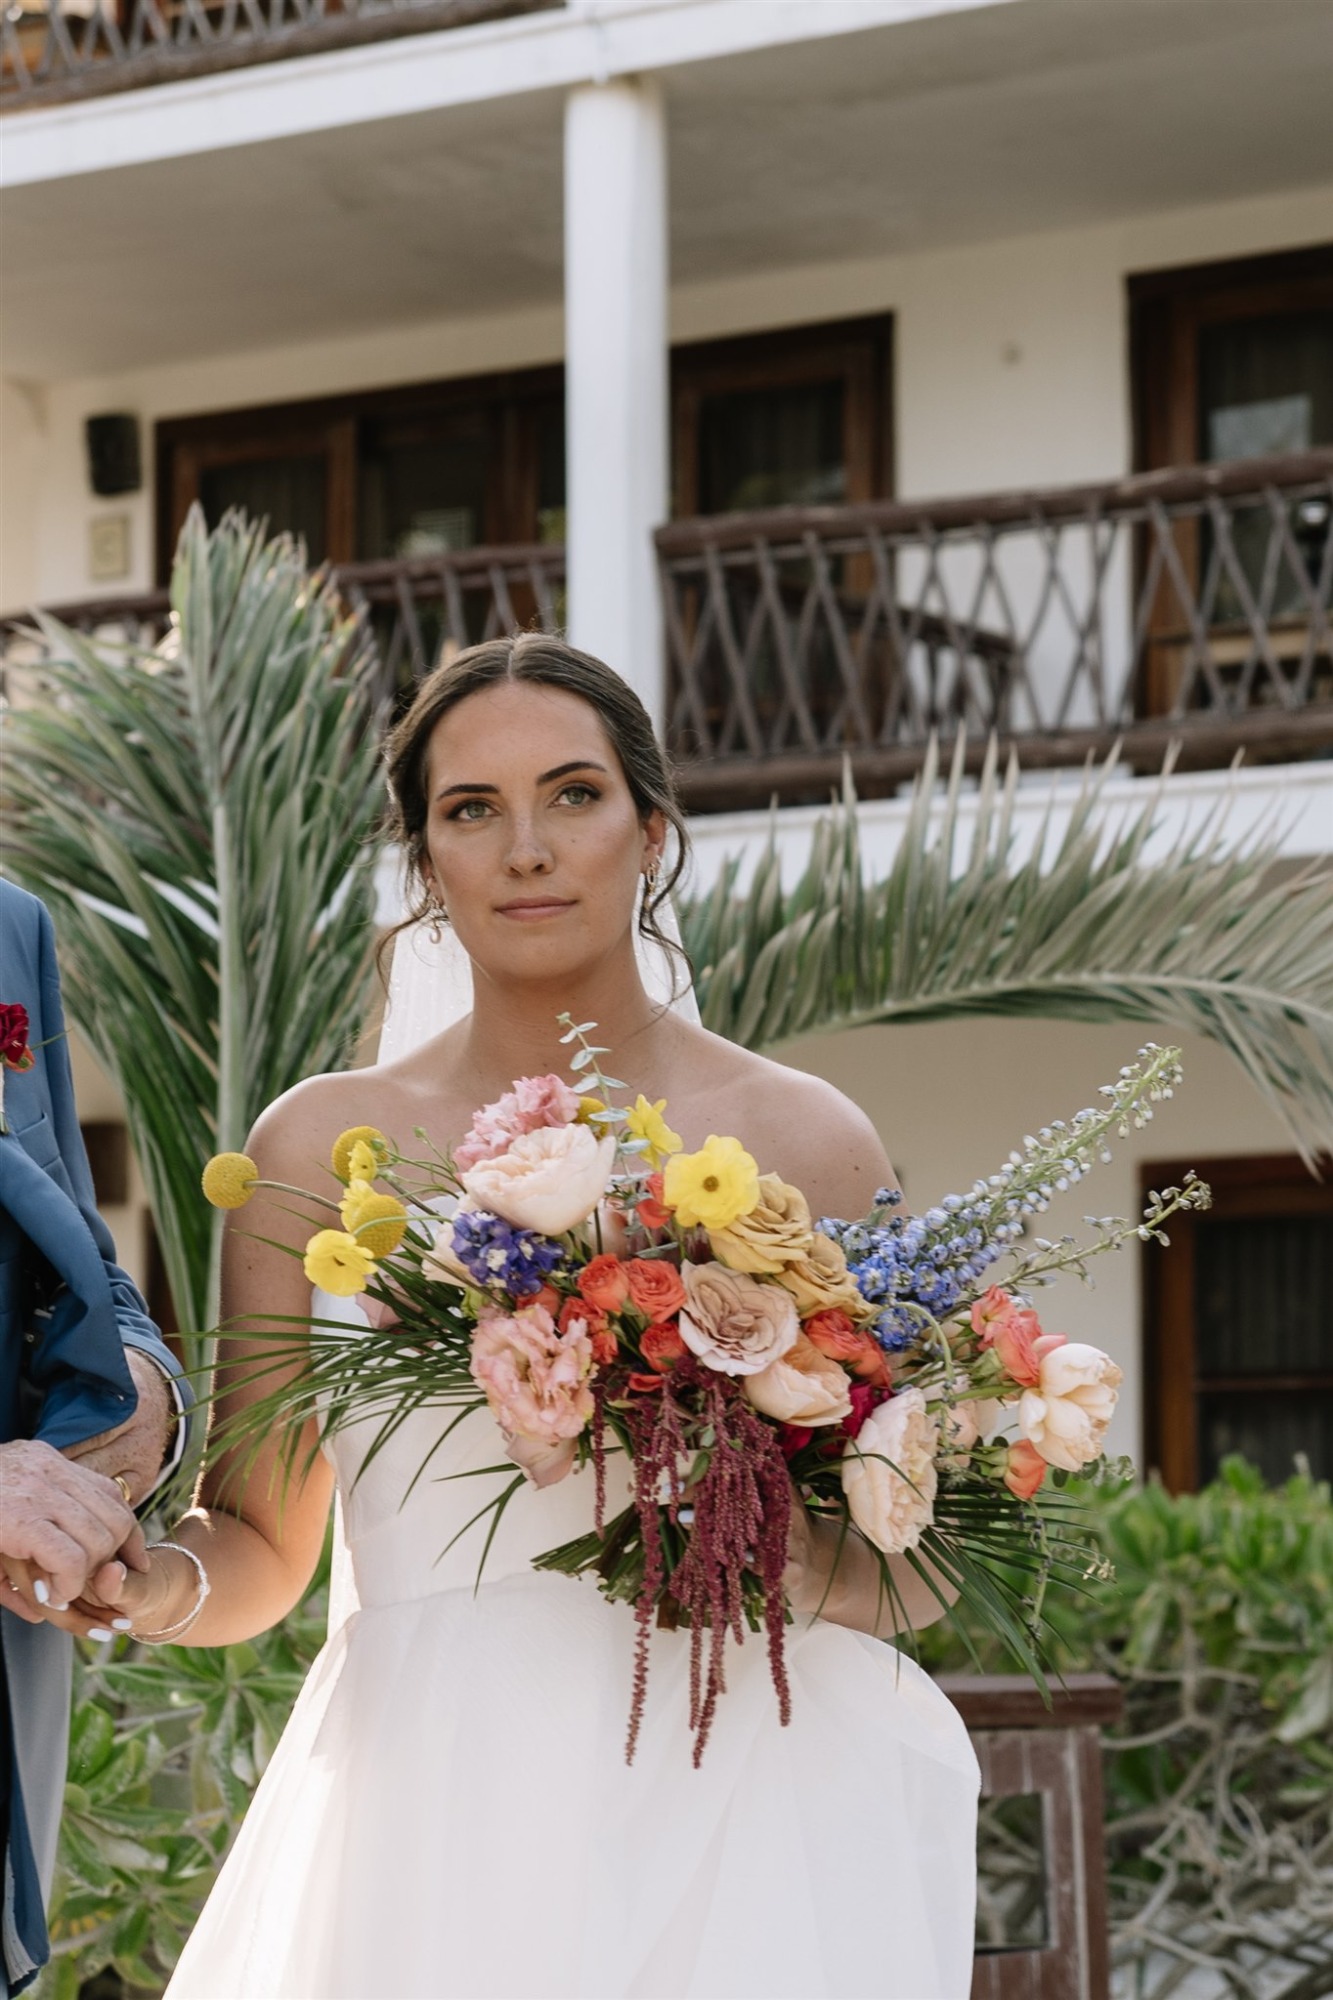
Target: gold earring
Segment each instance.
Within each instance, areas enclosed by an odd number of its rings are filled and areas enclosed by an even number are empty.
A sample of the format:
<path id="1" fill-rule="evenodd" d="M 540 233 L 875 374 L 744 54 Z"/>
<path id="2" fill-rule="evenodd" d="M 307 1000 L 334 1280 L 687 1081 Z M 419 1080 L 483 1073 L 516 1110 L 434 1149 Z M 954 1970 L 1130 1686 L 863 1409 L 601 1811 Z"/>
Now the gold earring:
<path id="1" fill-rule="evenodd" d="M 428 903 L 426 913 L 429 918 L 428 935 L 430 942 L 437 945 L 442 941 L 443 927 L 448 923 L 448 913 L 442 899 L 437 896 L 432 897 Z"/>
<path id="2" fill-rule="evenodd" d="M 646 895 L 651 898 L 656 892 L 661 873 L 662 866 L 660 856 L 653 855 L 644 873 Z"/>

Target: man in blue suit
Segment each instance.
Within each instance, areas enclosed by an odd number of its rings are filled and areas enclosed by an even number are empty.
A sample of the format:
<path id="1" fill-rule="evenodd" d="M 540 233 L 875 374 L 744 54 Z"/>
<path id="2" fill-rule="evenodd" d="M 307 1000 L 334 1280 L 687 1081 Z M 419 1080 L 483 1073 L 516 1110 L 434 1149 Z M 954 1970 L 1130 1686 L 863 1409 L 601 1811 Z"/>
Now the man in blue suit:
<path id="1" fill-rule="evenodd" d="M 28 1986 L 49 1955 L 44 1912 L 55 1855 L 66 1758 L 71 1669 L 71 1639 L 49 1622 L 111 1556 L 142 1567 L 144 1543 L 134 1512 L 182 1457 L 190 1397 L 135 1285 L 116 1264 L 111 1236 L 96 1211 L 90 1171 L 76 1116 L 51 920 L 40 901 L 0 878 L 0 1002 L 27 1009 L 32 1065 L 4 1075 L 4 1131 L 0 1133 L 0 1666 L 0 1836 L 3 1840 L 3 1913 L 0 1925 L 0 1997 Z"/>

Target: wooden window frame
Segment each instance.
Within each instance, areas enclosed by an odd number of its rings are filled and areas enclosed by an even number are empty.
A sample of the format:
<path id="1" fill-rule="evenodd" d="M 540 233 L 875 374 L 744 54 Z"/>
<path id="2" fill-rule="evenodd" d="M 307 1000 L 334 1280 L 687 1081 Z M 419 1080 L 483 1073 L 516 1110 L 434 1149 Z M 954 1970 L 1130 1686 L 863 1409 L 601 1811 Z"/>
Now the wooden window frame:
<path id="1" fill-rule="evenodd" d="M 260 406 L 160 420 L 155 428 L 157 569 L 159 584 L 166 584 L 185 512 L 198 494 L 200 473 L 210 466 L 271 457 L 281 452 L 322 451 L 327 454 L 326 523 L 328 561 L 339 565 L 357 560 L 360 443 L 363 425 L 378 422 L 420 422 L 424 432 L 457 411 L 481 411 L 495 427 L 496 444 L 481 539 L 489 544 L 536 540 L 537 459 L 536 407 L 563 390 L 564 367 L 557 365 Z"/>
<path id="2" fill-rule="evenodd" d="M 1135 470 L 1142 472 L 1202 462 L 1203 441 L 1199 432 L 1198 336 L 1209 324 L 1333 306 L 1333 246 L 1333 242 L 1297 250 L 1130 275 L 1128 280 L 1129 348 Z M 1178 610 L 1164 591 L 1153 609 L 1141 671 L 1144 711 L 1148 716 L 1170 714 L 1177 696 L 1184 658 Z M 1196 524 L 1181 524 L 1175 533 L 1180 559 L 1192 586 L 1197 588 L 1201 540 Z M 1147 554 L 1141 546 L 1136 564 L 1141 579 Z"/>
<path id="3" fill-rule="evenodd" d="M 1199 1218 L 1191 1212 L 1171 1219 L 1168 1245 L 1145 1244 L 1141 1258 L 1144 1461 L 1173 1493 L 1198 1490 L 1200 1463 L 1200 1392 L 1236 1386 L 1318 1392 L 1333 1391 L 1333 1369 L 1289 1377 L 1212 1378 L 1204 1385 L 1198 1376 L 1195 1295 L 1195 1255 Z M 1191 1165 L 1213 1190 L 1211 1218 L 1224 1220 L 1333 1214 L 1333 1180 L 1316 1180 L 1298 1155 L 1258 1155 L 1205 1160 L 1142 1163 L 1140 1197 L 1146 1201 L 1149 1190 L 1180 1184 Z M 1323 1161 L 1322 1169 L 1327 1175 L 1333 1161 Z"/>
<path id="4" fill-rule="evenodd" d="M 679 345 L 671 355 L 672 409 L 673 518 L 691 518 L 699 513 L 698 427 L 701 404 L 707 395 L 745 389 L 795 387 L 840 375 L 846 386 L 843 441 L 848 503 L 892 497 L 894 457 L 893 416 L 893 318 L 888 314 Z"/>
<path id="5" fill-rule="evenodd" d="M 538 491 L 537 420 L 540 404 L 563 392 L 564 368 L 557 365 L 165 419 L 155 425 L 157 571 L 159 584 L 166 584 L 179 533 L 205 468 L 289 452 L 323 451 L 327 457 L 326 522 L 328 560 L 337 565 L 357 560 L 360 440 L 364 424 L 398 419 L 424 428 L 462 409 L 484 411 L 497 430 L 482 539 L 490 545 L 536 541 Z M 700 401 L 705 394 L 733 388 L 790 386 L 840 374 L 847 385 L 844 436 L 849 501 L 893 497 L 893 316 L 878 315 L 676 346 L 671 353 L 673 463 L 676 469 L 675 514 L 693 512 L 698 497 L 697 428 Z"/>

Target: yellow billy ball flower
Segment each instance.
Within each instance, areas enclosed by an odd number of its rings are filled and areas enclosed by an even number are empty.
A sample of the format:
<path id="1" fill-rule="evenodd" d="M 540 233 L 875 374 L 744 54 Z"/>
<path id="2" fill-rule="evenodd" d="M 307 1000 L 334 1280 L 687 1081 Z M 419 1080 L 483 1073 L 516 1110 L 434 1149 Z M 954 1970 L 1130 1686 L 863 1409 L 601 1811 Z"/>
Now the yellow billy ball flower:
<path id="1" fill-rule="evenodd" d="M 663 1202 L 675 1212 L 676 1220 L 686 1227 L 701 1225 L 708 1229 L 724 1229 L 754 1208 L 759 1198 L 758 1164 L 734 1137 L 709 1136 L 701 1150 L 692 1154 L 677 1153 L 665 1162 Z"/>
<path id="2" fill-rule="evenodd" d="M 378 1128 L 362 1125 L 344 1130 L 335 1141 L 331 1153 L 331 1163 L 336 1176 L 345 1183 L 353 1178 L 352 1156 L 354 1148 L 362 1144 L 381 1155 L 388 1152 L 388 1141 Z"/>
<path id="3" fill-rule="evenodd" d="M 680 1152 L 683 1145 L 683 1139 L 668 1126 L 663 1115 L 666 1107 L 666 1098 L 651 1103 L 640 1093 L 627 1115 L 625 1124 L 630 1135 L 647 1143 L 650 1161 L 654 1170 L 660 1169 L 667 1157 Z"/>
<path id="4" fill-rule="evenodd" d="M 241 1208 L 250 1198 L 259 1177 L 258 1168 L 251 1158 L 239 1152 L 225 1152 L 212 1157 L 205 1166 L 201 1179 L 203 1191 L 210 1204 L 219 1209 L 230 1210 Z"/>
<path id="5" fill-rule="evenodd" d="M 311 1284 L 334 1296 L 351 1297 L 361 1291 L 376 1269 L 375 1256 L 353 1236 L 343 1231 L 327 1229 L 318 1232 L 307 1243 L 302 1269 Z"/>
<path id="6" fill-rule="evenodd" d="M 340 1214 L 345 1229 L 376 1258 L 388 1257 L 400 1246 L 407 1224 L 407 1211 L 403 1203 L 390 1194 L 374 1192 L 366 1179 L 354 1178 L 340 1205 Z"/>

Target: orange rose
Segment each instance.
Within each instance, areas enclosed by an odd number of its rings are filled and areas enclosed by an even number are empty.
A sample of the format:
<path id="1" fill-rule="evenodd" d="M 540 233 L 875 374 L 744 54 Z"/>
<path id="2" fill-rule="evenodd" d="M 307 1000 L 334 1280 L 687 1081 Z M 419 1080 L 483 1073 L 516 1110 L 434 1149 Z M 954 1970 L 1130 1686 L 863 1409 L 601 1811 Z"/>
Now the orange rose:
<path id="1" fill-rule="evenodd" d="M 885 1354 L 870 1334 L 856 1327 L 842 1310 L 834 1308 L 813 1314 L 803 1322 L 802 1330 L 808 1340 L 824 1355 L 841 1362 L 858 1378 L 879 1387 L 890 1388 L 892 1384 Z"/>
<path id="2" fill-rule="evenodd" d="M 1014 1382 L 1030 1389 L 1038 1384 L 1043 1357 L 1066 1343 L 1066 1335 L 1043 1333 L 1037 1314 L 1030 1308 L 1023 1306 L 1001 1287 L 993 1286 L 971 1308 L 971 1321 L 982 1349 L 993 1349 L 1005 1372 Z"/>
<path id="3" fill-rule="evenodd" d="M 633 1259 L 625 1268 L 629 1294 L 634 1304 L 655 1324 L 668 1319 L 686 1302 L 686 1290 L 677 1269 L 661 1260 Z"/>
<path id="4" fill-rule="evenodd" d="M 592 1259 L 578 1275 L 577 1283 L 579 1292 L 588 1303 L 605 1313 L 619 1309 L 629 1296 L 630 1286 L 624 1263 L 618 1258 L 609 1254 L 602 1254 Z"/>
<path id="5" fill-rule="evenodd" d="M 522 1302 L 526 1305 L 538 1304 L 544 1307 L 553 1317 L 561 1312 L 561 1301 L 559 1293 L 548 1283 L 543 1283 L 536 1292 L 525 1296 Z"/>
<path id="6" fill-rule="evenodd" d="M 580 1322 L 590 1341 L 594 1365 L 607 1366 L 617 1358 L 618 1342 L 605 1313 L 580 1298 L 568 1297 L 559 1311 L 558 1328 L 562 1335 L 568 1334 L 574 1321 Z"/>
<path id="7" fill-rule="evenodd" d="M 1010 1446 L 1004 1480 L 1006 1487 L 1019 1500 L 1031 1499 L 1043 1483 L 1047 1470 L 1047 1463 L 1028 1439 L 1022 1438 Z"/>
<path id="8" fill-rule="evenodd" d="M 688 1351 L 676 1325 L 672 1323 L 654 1323 L 645 1330 L 640 1343 L 644 1359 L 657 1373 L 666 1373 Z"/>
<path id="9" fill-rule="evenodd" d="M 644 1228 L 653 1231 L 659 1231 L 668 1227 L 672 1212 L 662 1201 L 664 1176 L 659 1172 L 648 1176 L 645 1184 L 646 1191 L 637 1204 L 638 1219 Z"/>

